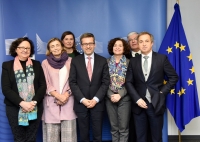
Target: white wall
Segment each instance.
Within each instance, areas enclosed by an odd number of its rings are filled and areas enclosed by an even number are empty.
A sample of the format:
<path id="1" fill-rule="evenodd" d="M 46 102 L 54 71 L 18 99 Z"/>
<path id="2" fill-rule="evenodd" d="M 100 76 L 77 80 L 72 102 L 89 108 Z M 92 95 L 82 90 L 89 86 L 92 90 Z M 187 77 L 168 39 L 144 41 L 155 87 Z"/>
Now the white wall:
<path id="1" fill-rule="evenodd" d="M 200 99 L 200 63 L 199 65 L 200 58 L 198 58 L 200 55 L 200 0 L 179 0 L 180 9 L 182 18 L 182 22 L 185 32 L 193 59 L 193 63 L 195 68 L 195 72 L 197 84 L 198 91 L 199 97 Z M 198 117 L 194 119 L 187 125 L 186 124 L 186 129 L 180 134 L 183 135 L 200 135 L 200 117 Z M 178 130 L 171 115 L 168 110 L 168 135 L 178 135 Z M 168 26 L 170 22 L 174 12 L 174 5 L 176 2 L 176 0 L 167 0 L 167 20 Z"/>

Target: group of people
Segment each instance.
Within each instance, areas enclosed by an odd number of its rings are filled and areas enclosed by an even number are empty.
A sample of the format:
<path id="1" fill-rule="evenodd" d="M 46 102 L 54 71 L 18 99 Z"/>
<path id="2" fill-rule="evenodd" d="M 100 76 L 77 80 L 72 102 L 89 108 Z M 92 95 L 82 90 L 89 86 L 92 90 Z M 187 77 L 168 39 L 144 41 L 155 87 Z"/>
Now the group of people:
<path id="1" fill-rule="evenodd" d="M 41 65 L 39 61 L 32 60 L 30 57 L 34 54 L 34 46 L 32 41 L 28 37 L 19 38 L 12 43 L 9 50 L 10 55 L 14 57 L 14 60 L 9 61 L 2 63 L 2 75 L 1 77 L 2 91 L 5 97 L 4 103 L 6 104 L 6 113 L 14 138 L 14 142 L 35 142 L 38 128 L 42 118 L 43 138 L 43 142 L 77 142 L 77 125 L 80 132 L 80 142 L 90 142 L 89 132 L 91 127 L 92 130 L 93 142 L 102 142 L 102 127 L 104 112 L 106 108 L 111 127 L 112 142 L 127 142 L 131 140 L 129 133 L 133 130 L 136 135 L 135 141 L 140 142 L 147 142 L 149 131 L 152 142 L 162 142 L 163 114 L 165 110 L 165 98 L 168 93 L 174 86 L 178 80 L 178 76 L 166 56 L 152 51 L 153 41 L 153 35 L 147 32 L 138 33 L 134 32 L 129 33 L 127 37 L 128 41 L 120 38 L 111 39 L 108 44 L 108 51 L 111 57 L 107 59 L 95 53 L 95 36 L 91 33 L 85 33 L 81 35 L 80 41 L 83 54 L 76 52 L 75 37 L 71 31 L 67 31 L 62 34 L 61 38 L 52 38 L 47 42 L 46 58 Z M 163 84 L 165 75 L 168 79 L 167 83 Z M 134 130 L 129 129 L 130 124 L 134 126 Z"/>

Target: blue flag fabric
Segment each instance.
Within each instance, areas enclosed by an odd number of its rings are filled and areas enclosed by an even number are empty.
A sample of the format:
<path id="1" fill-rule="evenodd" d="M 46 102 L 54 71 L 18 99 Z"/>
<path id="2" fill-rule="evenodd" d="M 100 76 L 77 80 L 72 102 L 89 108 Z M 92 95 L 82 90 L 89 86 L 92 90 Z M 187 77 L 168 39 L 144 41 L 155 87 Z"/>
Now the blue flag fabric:
<path id="1" fill-rule="evenodd" d="M 200 111 L 199 106 L 197 89 L 196 87 L 195 72 L 192 60 L 192 55 L 189 48 L 183 27 L 181 20 L 181 15 L 180 11 L 179 6 L 180 5 L 176 4 L 174 6 L 175 11 L 167 31 L 160 47 L 159 52 L 159 53 L 166 54 L 168 57 L 171 63 L 179 76 L 179 80 L 175 87 L 176 88 L 171 89 L 170 93 L 167 96 L 167 100 L 166 105 L 174 119 L 177 126 L 181 133 L 185 128 L 185 125 L 189 123 L 192 119 L 200 115 Z M 164 82 L 165 83 L 167 82 L 167 78 Z"/>

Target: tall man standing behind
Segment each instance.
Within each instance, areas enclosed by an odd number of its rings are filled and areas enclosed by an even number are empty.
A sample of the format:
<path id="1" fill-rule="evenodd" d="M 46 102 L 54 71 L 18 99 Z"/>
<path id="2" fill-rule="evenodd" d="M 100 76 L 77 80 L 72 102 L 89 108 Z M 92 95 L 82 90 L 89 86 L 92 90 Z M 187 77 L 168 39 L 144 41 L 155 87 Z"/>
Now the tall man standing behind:
<path id="1" fill-rule="evenodd" d="M 127 58 L 131 59 L 129 58 L 134 57 L 141 54 L 141 52 L 138 46 L 137 40 L 138 36 L 138 33 L 136 32 L 130 32 L 127 36 L 128 44 L 130 45 L 131 51 L 131 55 L 127 56 Z"/>
<path id="2" fill-rule="evenodd" d="M 91 120 L 93 136 L 93 142 L 102 142 L 102 125 L 104 106 L 104 97 L 108 89 L 109 84 L 110 80 L 109 76 L 108 65 L 106 59 L 94 53 L 95 45 L 95 39 L 93 34 L 89 33 L 85 33 L 80 37 L 81 47 L 84 53 L 72 59 L 70 72 L 69 83 L 73 96 L 74 94 L 75 100 L 74 105 L 74 109 L 78 117 L 78 124 L 80 132 L 80 142 L 90 142 L 89 135 L 89 131 L 90 125 L 89 121 Z"/>
<path id="3" fill-rule="evenodd" d="M 147 32 L 143 32 L 138 35 L 138 44 L 141 51 L 142 55 L 136 57 L 131 59 L 129 65 L 126 76 L 126 86 L 127 90 L 133 101 L 133 105 L 132 109 L 135 121 L 136 131 L 137 142 L 147 142 L 147 133 L 148 122 L 150 123 L 150 127 L 152 139 L 153 142 L 162 142 L 163 115 L 165 110 L 165 100 L 166 96 L 169 92 L 174 86 L 178 80 L 178 76 L 166 56 L 152 51 L 153 41 L 153 36 Z M 168 80 L 164 86 L 163 82 L 165 74 L 167 76 Z"/>

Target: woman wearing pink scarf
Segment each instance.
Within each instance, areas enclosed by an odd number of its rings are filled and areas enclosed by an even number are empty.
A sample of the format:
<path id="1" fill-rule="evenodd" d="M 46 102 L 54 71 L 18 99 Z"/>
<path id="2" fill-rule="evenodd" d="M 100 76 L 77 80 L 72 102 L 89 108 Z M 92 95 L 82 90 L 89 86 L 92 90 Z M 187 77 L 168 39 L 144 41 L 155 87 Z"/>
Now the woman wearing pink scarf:
<path id="1" fill-rule="evenodd" d="M 33 60 L 29 58 L 34 54 L 34 47 L 32 41 L 26 37 L 22 38 L 19 38 L 12 43 L 10 47 L 9 52 L 14 58 L 14 60 L 9 61 L 2 63 L 2 78 L 1 76 L 2 91 L 5 97 L 4 102 L 6 105 L 6 114 L 13 133 L 15 142 L 35 142 L 38 128 L 40 123 L 43 110 L 43 99 L 45 92 L 46 88 L 46 84 L 44 74 L 41 66 L 39 61 Z"/>

